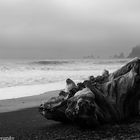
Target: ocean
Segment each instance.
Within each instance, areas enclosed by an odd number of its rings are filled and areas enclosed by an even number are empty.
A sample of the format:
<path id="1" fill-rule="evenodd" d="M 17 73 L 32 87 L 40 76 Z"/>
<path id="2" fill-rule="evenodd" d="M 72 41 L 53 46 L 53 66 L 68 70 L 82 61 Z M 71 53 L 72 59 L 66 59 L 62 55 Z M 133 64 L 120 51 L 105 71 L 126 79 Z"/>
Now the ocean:
<path id="1" fill-rule="evenodd" d="M 13 98 L 37 94 L 38 93 L 34 90 L 35 93 L 23 94 L 25 93 L 20 94 L 20 92 L 16 93 L 15 96 L 10 96 L 13 94 L 11 93 L 7 93 L 9 94 L 5 97 L 4 98 L 4 93 L 1 93 L 5 91 L 4 89 L 9 90 L 5 93 L 10 92 L 10 89 L 15 88 L 26 87 L 30 90 L 31 85 L 35 86 L 39 85 L 43 86 L 44 84 L 46 92 L 47 91 L 56 90 L 60 89 L 65 88 L 65 81 L 67 78 L 71 78 L 73 80 L 77 83 L 77 82 L 86 80 L 89 76 L 93 75 L 94 76 L 101 75 L 104 69 L 108 69 L 110 73 L 116 70 L 126 63 L 129 59 L 79 59 L 77 60 L 71 59 L 69 60 L 17 60 L 2 60 L 0 61 L 0 99 Z"/>

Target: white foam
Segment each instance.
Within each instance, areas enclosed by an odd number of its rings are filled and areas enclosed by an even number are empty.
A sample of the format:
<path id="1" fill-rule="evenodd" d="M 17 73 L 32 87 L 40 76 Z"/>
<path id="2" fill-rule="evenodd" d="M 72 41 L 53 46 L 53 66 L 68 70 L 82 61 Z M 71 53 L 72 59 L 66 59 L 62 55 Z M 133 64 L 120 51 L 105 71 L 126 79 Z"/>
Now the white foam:
<path id="1" fill-rule="evenodd" d="M 68 77 L 76 82 L 77 82 L 85 80 L 90 76 L 92 75 L 96 76 L 102 74 L 103 69 L 107 69 L 111 72 L 114 71 L 119 68 L 122 64 L 120 61 L 112 60 L 79 60 L 80 61 L 76 60 L 72 61 L 68 61 L 70 62 L 65 64 L 61 64 L 53 65 L 55 64 L 49 65 L 36 65 L 28 63 L 24 63 L 6 62 L 1 62 L 0 60 L 0 100 L 3 99 L 8 99 L 22 97 L 36 95 L 40 94 L 44 92 L 55 90 L 64 89 L 65 87 L 65 81 Z"/>
<path id="2" fill-rule="evenodd" d="M 38 95 L 48 91 L 59 90 L 63 89 L 65 87 L 65 83 L 61 83 L 63 82 L 59 83 L 52 83 L 48 84 L 36 85 L 18 86 L 13 87 L 1 88 L 0 89 L 0 100 L 7 99 L 8 99 L 23 97 L 35 95 Z"/>

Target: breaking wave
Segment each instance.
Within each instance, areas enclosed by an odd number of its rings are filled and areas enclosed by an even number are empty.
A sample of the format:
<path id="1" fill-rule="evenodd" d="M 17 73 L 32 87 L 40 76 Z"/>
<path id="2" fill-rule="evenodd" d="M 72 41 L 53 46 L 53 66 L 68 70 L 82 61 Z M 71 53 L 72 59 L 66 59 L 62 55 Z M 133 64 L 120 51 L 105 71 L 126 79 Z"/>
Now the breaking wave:
<path id="1" fill-rule="evenodd" d="M 45 65 L 57 65 L 69 63 L 69 61 L 63 61 L 49 60 L 45 60 L 41 61 L 35 61 L 30 63 L 32 64 Z"/>
<path id="2" fill-rule="evenodd" d="M 26 85 L 30 85 L 45 84 L 54 83 L 58 82 L 59 83 L 63 81 L 64 83 L 65 79 L 70 78 L 76 81 L 88 79 L 88 76 L 92 75 L 96 76 L 102 74 L 103 69 L 107 69 L 111 72 L 112 72 L 122 66 L 128 60 L 122 59 L 116 59 L 118 60 L 112 59 L 104 60 L 98 59 L 100 60 L 92 59 L 82 59 L 80 60 L 50 60 L 24 61 L 20 61 L 16 62 L 12 61 L 4 62 L 6 61 L 0 61 L 0 88 L 6 87 L 19 86 Z"/>

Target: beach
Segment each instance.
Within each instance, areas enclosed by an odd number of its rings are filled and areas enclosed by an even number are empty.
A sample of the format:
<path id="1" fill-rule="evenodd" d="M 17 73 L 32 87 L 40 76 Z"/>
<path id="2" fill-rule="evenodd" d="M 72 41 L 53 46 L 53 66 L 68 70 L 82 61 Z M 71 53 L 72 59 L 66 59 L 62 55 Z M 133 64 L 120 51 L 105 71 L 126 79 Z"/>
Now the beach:
<path id="1" fill-rule="evenodd" d="M 10 99 L 0 100 L 0 113 L 5 112 L 9 112 L 18 110 L 28 108 L 34 107 L 38 107 L 41 103 L 46 101 L 50 98 L 58 95 L 59 91 L 49 91 L 51 92 L 46 92 L 42 94 L 38 95 L 30 96 L 26 97 L 16 98 Z"/>
<path id="2" fill-rule="evenodd" d="M 128 123 L 127 122 L 120 125 L 118 124 L 107 125 L 101 126 L 98 128 L 87 129 L 83 129 L 73 124 L 63 124 L 63 123 L 45 119 L 38 111 L 38 108 L 42 101 L 43 99 L 44 101 L 53 96 L 57 96 L 59 91 L 50 91 L 52 92 L 47 92 L 43 94 L 27 97 L 18 98 L 5 100 L 1 100 L 0 103 L 0 137 L 13 137 L 17 140 L 71 140 L 87 140 L 98 139 L 96 140 L 102 139 L 106 140 L 131 139 L 140 139 L 140 123 L 139 118 L 137 118 Z"/>
<path id="3" fill-rule="evenodd" d="M 0 92 L 0 140 L 132 140 L 140 140 L 140 47 L 140 1 L 136 0 L 132 1 L 118 0 L 119 1 L 103 0 L 26 0 L 0 0 Z"/>
<path id="4" fill-rule="evenodd" d="M 0 138 L 8 137 L 12 137 L 17 140 L 91 140 L 95 139 L 99 140 L 102 139 L 106 140 L 131 139 L 140 139 L 140 123 L 139 118 L 135 118 L 130 121 L 127 121 L 120 124 L 110 124 L 99 126 L 98 128 L 84 129 L 74 124 L 66 124 L 45 119 L 39 112 L 38 108 L 42 102 L 45 102 L 52 97 L 58 96 L 58 94 L 61 90 L 65 88 L 65 80 L 68 78 L 72 78 L 75 82 L 82 81 L 88 78 L 88 76 L 92 75 L 96 76 L 101 74 L 104 69 L 109 69 L 110 72 L 114 71 L 123 65 L 128 60 L 94 60 L 74 61 L 70 60 L 65 62 L 57 61 L 43 61 L 20 63 L 22 62 L 10 62 L 10 64 L 1 62 L 0 69 L 0 132 Z"/>

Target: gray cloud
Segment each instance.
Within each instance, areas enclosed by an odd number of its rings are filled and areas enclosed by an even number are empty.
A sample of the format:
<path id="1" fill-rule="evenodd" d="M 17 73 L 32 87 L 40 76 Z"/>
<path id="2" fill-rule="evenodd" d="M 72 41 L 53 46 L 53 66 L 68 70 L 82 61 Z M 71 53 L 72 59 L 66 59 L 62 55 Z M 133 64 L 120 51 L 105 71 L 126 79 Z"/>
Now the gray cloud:
<path id="1" fill-rule="evenodd" d="M 23 57 L 43 57 L 50 58 L 73 57 L 80 57 L 92 53 L 97 55 L 106 56 L 123 51 L 127 54 L 129 52 L 130 48 L 140 43 L 139 39 L 140 33 L 140 0 L 105 0 L 62 0 L 39 0 L 0 0 L 0 48 L 1 56 L 6 57 L 19 57 L 23 54 Z M 57 52 L 60 50 L 61 48 L 61 52 Z"/>

